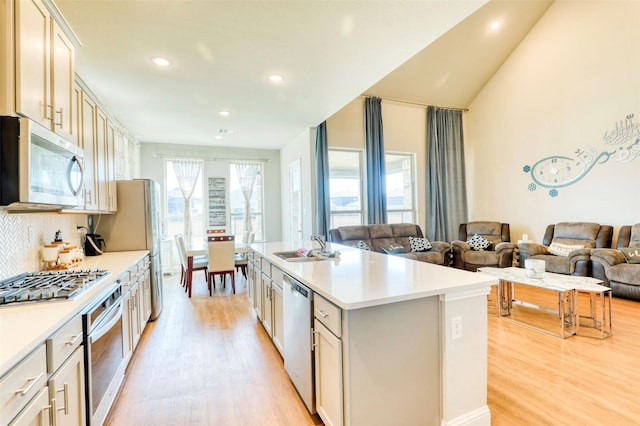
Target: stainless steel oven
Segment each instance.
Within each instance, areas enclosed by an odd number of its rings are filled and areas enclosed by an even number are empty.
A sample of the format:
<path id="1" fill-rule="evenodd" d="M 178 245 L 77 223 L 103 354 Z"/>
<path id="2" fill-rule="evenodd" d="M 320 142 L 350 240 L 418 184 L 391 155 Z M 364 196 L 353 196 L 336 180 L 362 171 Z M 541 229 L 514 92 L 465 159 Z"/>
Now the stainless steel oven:
<path id="1" fill-rule="evenodd" d="M 126 302 L 124 298 L 125 289 L 117 279 L 118 286 L 83 314 L 83 324 L 85 336 L 85 361 L 86 371 L 87 425 L 101 425 L 106 417 L 124 377 L 128 351 L 127 343 L 129 340 L 127 318 L 125 307 Z"/>

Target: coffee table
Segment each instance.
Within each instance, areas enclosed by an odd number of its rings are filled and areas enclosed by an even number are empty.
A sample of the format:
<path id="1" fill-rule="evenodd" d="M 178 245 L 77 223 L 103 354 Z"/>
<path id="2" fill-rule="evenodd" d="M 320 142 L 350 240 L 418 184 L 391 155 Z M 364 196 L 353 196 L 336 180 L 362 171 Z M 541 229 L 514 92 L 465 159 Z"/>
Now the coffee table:
<path id="1" fill-rule="evenodd" d="M 545 272 L 542 278 L 527 278 L 525 269 L 516 267 L 502 268 L 478 268 L 479 272 L 491 275 L 499 279 L 496 287 L 497 299 L 495 305 L 496 312 L 499 317 L 504 317 L 528 327 L 564 338 L 578 334 L 587 336 L 604 338 L 611 335 L 611 288 L 600 285 L 602 281 L 589 277 L 581 277 Z M 516 285 L 526 286 L 544 292 L 552 291 L 556 294 L 557 306 L 551 307 L 542 305 L 533 300 L 520 300 L 515 296 Z M 546 324 L 550 324 L 550 328 L 540 327 L 539 320 L 544 319 L 534 313 L 529 312 L 532 308 L 545 313 L 549 319 Z M 585 313 L 580 301 L 586 298 L 588 302 L 588 312 Z M 514 315 L 522 313 L 515 310 L 516 306 L 526 307 L 526 315 Z"/>

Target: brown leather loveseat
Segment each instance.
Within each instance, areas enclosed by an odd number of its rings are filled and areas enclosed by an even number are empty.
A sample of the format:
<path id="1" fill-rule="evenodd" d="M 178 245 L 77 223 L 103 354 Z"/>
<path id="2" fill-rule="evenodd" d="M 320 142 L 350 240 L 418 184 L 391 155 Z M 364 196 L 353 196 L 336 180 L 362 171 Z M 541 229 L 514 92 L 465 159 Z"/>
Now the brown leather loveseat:
<path id="1" fill-rule="evenodd" d="M 329 241 L 336 243 L 354 247 L 364 244 L 373 251 L 384 253 L 387 248 L 393 245 L 402 245 L 403 253 L 395 252 L 395 254 L 416 260 L 441 265 L 449 266 L 449 258 L 450 244 L 446 242 L 430 242 L 431 246 L 429 250 L 412 252 L 409 237 L 418 238 L 424 238 L 421 228 L 414 224 L 374 224 L 372 225 L 364 225 L 344 226 L 329 230 Z"/>

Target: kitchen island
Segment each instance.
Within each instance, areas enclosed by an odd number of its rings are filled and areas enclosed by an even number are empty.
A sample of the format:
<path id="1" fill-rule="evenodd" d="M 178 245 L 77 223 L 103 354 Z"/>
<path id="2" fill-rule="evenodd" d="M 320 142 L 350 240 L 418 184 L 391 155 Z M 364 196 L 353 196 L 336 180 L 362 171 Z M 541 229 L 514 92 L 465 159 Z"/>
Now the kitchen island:
<path id="1" fill-rule="evenodd" d="M 316 351 L 316 381 L 332 383 L 339 379 L 337 393 L 341 393 L 339 402 L 330 404 L 337 414 L 335 423 L 350 425 L 402 424 L 423 425 L 490 425 L 490 412 L 486 402 L 487 384 L 487 294 L 495 279 L 475 273 L 348 247 L 328 244 L 328 250 L 340 250 L 340 258 L 305 262 L 284 260 L 273 253 L 312 248 L 312 242 L 251 244 L 253 260 L 260 259 L 305 285 L 313 291 L 316 303 L 333 304 L 340 319 L 334 339 L 339 350 L 334 378 L 318 372 L 318 355 Z M 316 398 L 322 400 L 323 396 L 316 387 Z M 316 329 L 318 324 L 316 307 Z"/>

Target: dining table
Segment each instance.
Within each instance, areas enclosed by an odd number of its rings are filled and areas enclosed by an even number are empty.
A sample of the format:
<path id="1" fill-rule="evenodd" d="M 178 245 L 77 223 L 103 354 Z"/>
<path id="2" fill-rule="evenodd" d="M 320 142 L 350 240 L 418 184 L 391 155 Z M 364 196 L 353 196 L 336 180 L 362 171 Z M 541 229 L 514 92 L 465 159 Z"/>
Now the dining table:
<path id="1" fill-rule="evenodd" d="M 188 296 L 191 297 L 191 290 L 193 266 L 193 258 L 199 256 L 208 256 L 208 240 L 206 239 L 199 240 L 198 238 L 193 240 L 185 240 L 186 257 L 187 257 L 186 285 L 188 290 Z M 249 249 L 249 244 L 244 243 L 241 241 L 235 240 L 235 253 L 238 254 L 247 253 Z"/>

